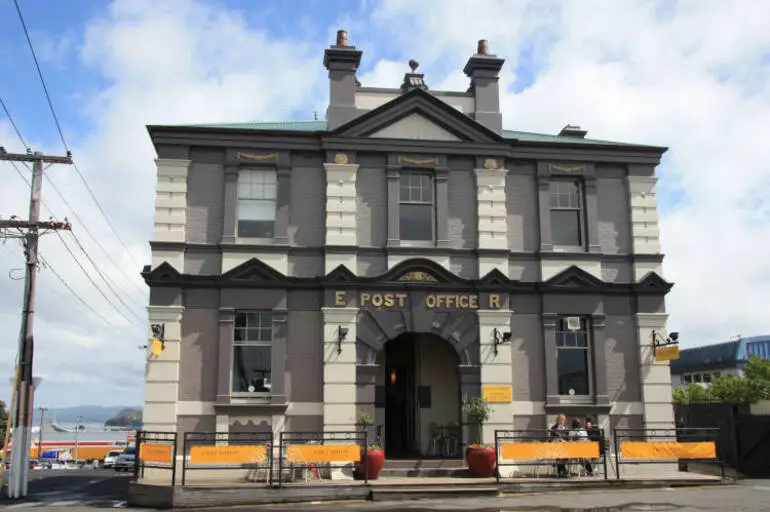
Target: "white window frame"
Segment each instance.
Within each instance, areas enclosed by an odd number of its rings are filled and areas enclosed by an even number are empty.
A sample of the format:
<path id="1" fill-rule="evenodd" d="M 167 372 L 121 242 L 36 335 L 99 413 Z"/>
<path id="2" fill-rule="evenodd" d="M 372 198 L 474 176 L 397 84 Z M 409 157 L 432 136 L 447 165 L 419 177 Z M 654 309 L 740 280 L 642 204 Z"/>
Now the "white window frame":
<path id="1" fill-rule="evenodd" d="M 251 241 L 272 241 L 275 237 L 275 230 L 277 213 L 278 181 L 277 171 L 275 169 L 263 168 L 246 167 L 238 169 L 236 200 L 236 221 L 235 231 L 236 239 Z M 242 205 L 248 202 L 272 204 L 273 237 L 247 237 L 239 236 L 239 225 L 241 220 L 257 220 L 255 219 L 241 219 L 241 213 Z M 273 185 L 273 197 L 269 197 L 269 193 L 266 194 L 263 186 L 261 197 L 252 197 L 251 190 L 247 194 L 242 187 L 248 183 L 251 187 L 262 185 Z M 252 179 L 257 176 L 262 176 L 261 181 Z M 247 176 L 253 177 L 248 182 L 243 178 Z M 269 177 L 269 182 L 265 179 Z"/>
<path id="2" fill-rule="evenodd" d="M 560 177 L 555 177 L 550 179 L 548 199 L 549 212 L 551 223 L 551 238 L 554 249 L 559 250 L 573 250 L 578 249 L 582 251 L 586 249 L 587 245 L 586 213 L 585 202 L 585 188 L 582 180 L 578 178 Z M 554 228 L 554 211 L 564 211 L 577 212 L 578 215 L 580 244 L 576 245 L 566 245 L 560 244 L 553 240 Z M 578 205 L 576 209 L 574 206 L 553 206 L 554 186 L 558 187 L 561 183 L 565 183 L 577 186 L 577 195 Z M 556 194 L 560 196 L 565 194 Z"/>
<path id="3" fill-rule="evenodd" d="M 230 351 L 231 355 L 230 374 L 230 392 L 232 397 L 262 397 L 271 395 L 272 391 L 272 359 L 274 347 L 274 317 L 272 311 L 254 310 L 237 310 L 233 317 L 233 343 Z M 268 391 L 236 391 L 234 386 L 236 347 L 270 347 L 270 375 L 266 380 L 265 387 Z M 252 327 L 247 323 L 246 330 L 253 329 L 270 329 L 270 340 L 237 340 L 235 334 L 238 329 L 237 320 L 239 314 L 254 315 L 258 315 L 259 321 L 257 327 Z"/>
<path id="4" fill-rule="evenodd" d="M 398 184 L 399 188 L 398 213 L 399 223 L 399 245 L 406 247 L 431 247 L 435 245 L 436 241 L 436 207 L 437 203 L 436 198 L 436 183 L 435 174 L 429 171 L 421 170 L 402 169 L 399 175 L 399 180 Z M 431 220 L 431 238 L 428 240 L 407 240 L 402 237 L 401 228 L 402 205 L 429 205 Z M 431 193 L 431 201 L 417 200 L 409 198 L 404 198 L 401 193 L 401 180 L 406 177 L 412 177 L 414 176 L 427 177 L 429 181 Z M 410 187 L 407 188 L 415 188 L 422 191 L 422 187 Z"/>
<path id="5" fill-rule="evenodd" d="M 594 396 L 595 392 L 594 379 L 595 371 L 593 367 L 593 342 L 591 317 L 583 315 L 565 315 L 557 316 L 556 333 L 556 356 L 557 358 L 556 371 L 557 393 L 563 397 L 567 397 L 573 400 L 584 400 Z M 559 389 L 559 383 L 560 377 L 558 367 L 558 355 L 560 351 L 567 351 L 570 350 L 580 350 L 585 351 L 587 376 L 587 394 L 562 395 Z M 585 335 L 585 347 L 579 347 L 559 346 L 559 338 L 560 334 L 574 334 L 581 333 Z M 567 318 L 576 317 L 580 318 L 581 328 L 577 331 L 571 331 L 567 329 Z"/>

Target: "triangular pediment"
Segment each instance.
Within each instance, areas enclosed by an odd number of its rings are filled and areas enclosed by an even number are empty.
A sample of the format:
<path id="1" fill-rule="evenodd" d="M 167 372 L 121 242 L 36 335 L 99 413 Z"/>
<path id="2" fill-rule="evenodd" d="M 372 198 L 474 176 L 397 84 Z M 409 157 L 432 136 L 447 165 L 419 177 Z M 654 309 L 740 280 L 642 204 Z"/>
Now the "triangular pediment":
<path id="1" fill-rule="evenodd" d="M 285 280 L 286 276 L 272 267 L 257 258 L 253 258 L 228 271 L 222 275 L 223 280 L 259 282 L 280 282 Z"/>
<path id="2" fill-rule="evenodd" d="M 499 142 L 503 140 L 501 135 L 478 123 L 469 116 L 427 92 L 420 89 L 414 89 L 362 115 L 335 129 L 333 133 L 340 136 L 403 139 L 415 139 L 448 141 Z"/>
<path id="3" fill-rule="evenodd" d="M 479 280 L 480 285 L 492 286 L 504 286 L 510 284 L 510 279 L 506 276 L 498 269 L 494 268 Z"/>
<path id="4" fill-rule="evenodd" d="M 334 269 L 325 276 L 327 281 L 339 283 L 344 282 L 352 282 L 356 280 L 355 274 L 344 265 L 341 264 Z"/>
<path id="5" fill-rule="evenodd" d="M 460 141 L 464 139 L 462 139 L 453 133 L 435 123 L 431 120 L 418 112 L 414 112 L 400 119 L 369 135 L 370 138 L 402 139 L 423 140 Z"/>
<path id="6" fill-rule="evenodd" d="M 148 265 L 144 267 L 142 273 L 145 279 L 145 280 L 154 282 L 163 281 L 171 281 L 178 280 L 182 275 L 168 262 L 165 261 L 153 269 Z"/>
<path id="7" fill-rule="evenodd" d="M 545 284 L 549 286 L 563 288 L 600 288 L 604 283 L 600 279 L 580 268 L 576 266 L 571 266 L 547 280 Z"/>
<path id="8" fill-rule="evenodd" d="M 650 271 L 637 283 L 636 287 L 638 291 L 665 293 L 669 292 L 673 286 L 673 283 L 668 282 L 655 272 Z"/>

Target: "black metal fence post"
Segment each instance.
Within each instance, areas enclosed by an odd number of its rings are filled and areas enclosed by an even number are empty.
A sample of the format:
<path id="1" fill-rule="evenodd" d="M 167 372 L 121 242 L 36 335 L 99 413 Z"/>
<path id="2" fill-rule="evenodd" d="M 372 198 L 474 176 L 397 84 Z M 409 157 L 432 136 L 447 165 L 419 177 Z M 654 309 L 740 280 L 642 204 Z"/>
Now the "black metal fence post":
<path id="1" fill-rule="evenodd" d="M 181 482 L 183 487 L 185 486 L 186 480 L 187 452 L 188 454 L 188 431 L 183 434 L 183 450 L 182 469 Z"/>
<path id="2" fill-rule="evenodd" d="M 280 488 L 282 487 L 283 477 L 283 459 L 284 437 L 284 432 L 279 433 L 279 450 L 278 457 L 279 455 L 278 472 L 278 483 L 277 487 Z"/>
<path id="3" fill-rule="evenodd" d="M 620 480 L 621 477 L 620 472 L 619 442 L 618 437 L 618 432 L 615 428 L 612 435 L 614 443 L 614 454 L 615 462 L 616 480 Z"/>
<path id="4" fill-rule="evenodd" d="M 171 467 L 172 483 L 172 487 L 176 487 L 176 474 L 177 460 L 178 438 L 178 433 L 174 431 L 173 436 L 173 442 Z"/>
<path id="5" fill-rule="evenodd" d="M 363 433 L 364 435 L 363 439 L 364 447 L 363 453 L 364 457 L 364 462 L 363 466 L 364 472 L 364 481 L 368 486 L 368 463 L 369 465 L 368 456 L 368 434 L 365 429 Z"/>

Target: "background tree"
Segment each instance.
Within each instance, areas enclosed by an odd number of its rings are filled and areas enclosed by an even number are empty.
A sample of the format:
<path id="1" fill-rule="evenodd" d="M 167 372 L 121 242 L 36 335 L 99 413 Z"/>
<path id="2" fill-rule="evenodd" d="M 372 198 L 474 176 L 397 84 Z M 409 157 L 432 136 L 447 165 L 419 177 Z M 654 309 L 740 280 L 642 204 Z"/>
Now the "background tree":
<path id="1" fill-rule="evenodd" d="M 762 400 L 770 400 L 770 360 L 761 358 L 753 354 L 748 360 L 743 369 L 744 376 L 727 375 L 714 379 L 709 387 L 704 387 L 696 383 L 689 383 L 686 387 L 675 389 L 672 394 L 673 401 L 678 404 L 707 403 L 719 403 L 743 405 L 750 405 Z"/>
<path id="2" fill-rule="evenodd" d="M 8 412 L 6 404 L 3 400 L 0 400 L 0 437 L 4 436 L 8 419 Z"/>

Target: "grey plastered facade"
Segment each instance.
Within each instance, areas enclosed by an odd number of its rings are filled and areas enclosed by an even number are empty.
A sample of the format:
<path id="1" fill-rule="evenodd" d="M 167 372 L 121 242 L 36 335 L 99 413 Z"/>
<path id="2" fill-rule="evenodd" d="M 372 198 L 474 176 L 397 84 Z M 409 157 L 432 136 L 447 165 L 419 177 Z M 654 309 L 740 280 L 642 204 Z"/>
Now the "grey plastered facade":
<path id="1" fill-rule="evenodd" d="M 482 434 L 489 443 L 495 428 L 543 428 L 555 415 L 596 416 L 604 426 L 667 426 L 673 422 L 668 363 L 655 363 L 650 343 L 652 331 L 665 331 L 665 296 L 672 286 L 662 276 L 653 172 L 666 148 L 596 141 L 573 129 L 552 136 L 502 130 L 497 77 L 504 60 L 490 55 L 472 55 L 465 68 L 471 83 L 469 91 L 448 93 L 425 90 L 423 77 L 413 72 L 402 89 L 363 88 L 354 76 L 362 54 L 352 46 L 334 46 L 326 51 L 324 62 L 330 72 L 330 103 L 325 122 L 147 127 L 157 152 L 158 181 L 152 263 L 142 273 L 150 288 L 150 322 L 166 325 L 166 348 L 160 356 L 148 355 L 145 414 L 145 429 L 188 431 L 294 431 L 351 429 L 362 410 L 378 418 L 377 388 L 382 384 L 381 354 L 388 342 L 405 333 L 429 334 L 451 347 L 457 367 L 453 371 L 460 401 L 480 394 L 485 386 L 511 386 L 511 400 L 493 404 L 493 415 Z M 232 393 L 233 323 L 238 311 L 263 311 L 272 313 L 272 385 L 268 393 Z M 256 240 L 237 237 L 238 173 L 243 169 L 267 169 L 276 175 L 274 237 Z M 560 394 L 557 380 L 557 323 L 563 316 L 580 316 L 589 324 L 589 392 L 579 396 Z M 430 174 L 434 185 L 434 237 L 427 243 L 406 243 L 399 233 L 399 178 L 405 171 Z M 582 247 L 559 247 L 553 243 L 549 183 L 561 179 L 578 179 L 583 199 L 581 213 Z M 377 306 L 363 300 L 379 294 L 403 294 L 402 303 Z M 456 298 L 425 307 L 439 296 Z M 509 332 L 511 339 L 499 344 L 498 334 Z"/>

